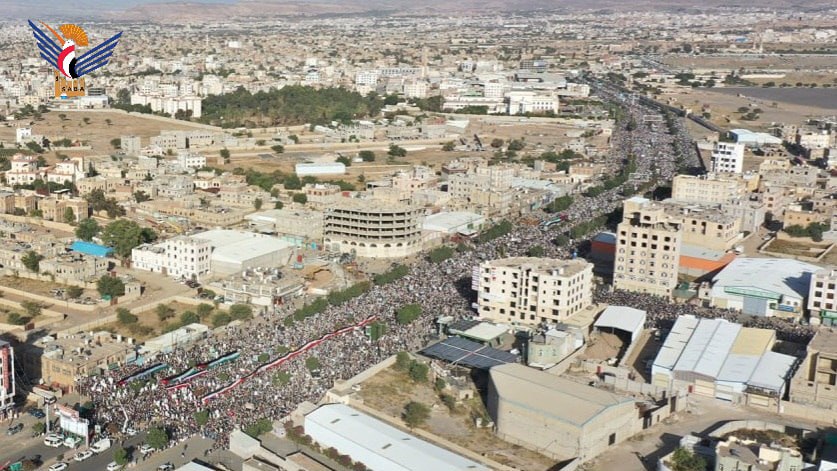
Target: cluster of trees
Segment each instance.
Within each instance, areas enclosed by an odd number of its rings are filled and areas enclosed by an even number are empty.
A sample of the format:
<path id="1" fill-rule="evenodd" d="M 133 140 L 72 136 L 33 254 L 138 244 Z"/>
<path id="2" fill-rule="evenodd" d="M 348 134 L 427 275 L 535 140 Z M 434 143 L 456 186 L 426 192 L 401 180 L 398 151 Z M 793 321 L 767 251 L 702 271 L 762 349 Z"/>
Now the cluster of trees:
<path id="1" fill-rule="evenodd" d="M 203 100 L 201 121 L 207 123 L 219 123 L 224 127 L 257 127 L 267 125 L 327 124 L 333 121 L 344 122 L 377 115 L 383 106 L 383 101 L 374 92 L 366 96 L 341 88 L 328 88 L 316 89 L 312 87 L 294 85 L 284 87 L 279 90 L 274 89 L 252 93 L 240 87 L 234 92 L 221 95 L 211 95 Z"/>
<path id="2" fill-rule="evenodd" d="M 422 311 L 421 306 L 417 304 L 407 304 L 400 308 L 396 313 L 396 322 L 399 324 L 407 324 L 411 323 L 417 319 L 421 315 Z"/>
<path id="3" fill-rule="evenodd" d="M 88 202 L 95 213 L 102 211 L 106 211 L 108 218 L 115 218 L 126 214 L 125 210 L 114 197 L 107 197 L 102 189 L 95 189 L 85 196 L 85 198 Z"/>
<path id="4" fill-rule="evenodd" d="M 799 225 L 792 225 L 784 228 L 783 230 L 790 235 L 794 237 L 810 237 L 813 241 L 818 242 L 823 241 L 823 233 L 830 229 L 830 225 L 827 223 L 812 222 L 806 227 Z"/>
<path id="5" fill-rule="evenodd" d="M 573 197 L 566 195 L 561 197 L 557 198 L 544 207 L 544 211 L 548 213 L 552 213 L 561 212 L 566 210 L 570 208 L 573 202 Z"/>
<path id="6" fill-rule="evenodd" d="M 619 174 L 604 181 L 602 185 L 587 189 L 583 194 L 589 197 L 594 197 L 599 195 L 606 191 L 616 188 L 627 182 L 631 174 L 636 171 L 637 166 L 635 160 L 631 158 Z"/>
<path id="7" fill-rule="evenodd" d="M 396 358 L 395 369 L 400 372 L 408 375 L 413 382 L 420 383 L 428 382 L 429 368 L 427 364 L 417 361 L 411 357 L 409 353 L 405 351 L 397 352 Z"/>
<path id="8" fill-rule="evenodd" d="M 298 309 L 290 316 L 285 319 L 285 325 L 290 325 L 295 321 L 301 321 L 306 318 L 322 312 L 330 305 L 335 306 L 342 304 L 368 291 L 371 287 L 370 282 L 360 282 L 344 290 L 333 292 L 324 298 L 319 298 L 312 302 Z"/>
<path id="9" fill-rule="evenodd" d="M 397 264 L 385 272 L 374 276 L 373 279 L 374 284 L 379 285 L 384 285 L 395 281 L 409 274 L 409 268 L 405 265 Z"/>
<path id="10" fill-rule="evenodd" d="M 108 275 L 102 275 L 97 282 L 97 290 L 102 297 L 109 296 L 107 297 L 115 298 L 125 294 L 125 287 L 124 283 L 120 278 Z"/>
<path id="11" fill-rule="evenodd" d="M 511 232 L 513 228 L 512 224 L 508 220 L 504 220 L 499 223 L 487 229 L 480 234 L 478 239 L 480 243 L 488 242 L 495 239 L 503 236 Z"/>
<path id="12" fill-rule="evenodd" d="M 439 263 L 445 260 L 449 259 L 453 257 L 454 253 L 453 249 L 447 246 L 441 246 L 431 250 L 428 255 L 429 260 L 434 263 Z"/>

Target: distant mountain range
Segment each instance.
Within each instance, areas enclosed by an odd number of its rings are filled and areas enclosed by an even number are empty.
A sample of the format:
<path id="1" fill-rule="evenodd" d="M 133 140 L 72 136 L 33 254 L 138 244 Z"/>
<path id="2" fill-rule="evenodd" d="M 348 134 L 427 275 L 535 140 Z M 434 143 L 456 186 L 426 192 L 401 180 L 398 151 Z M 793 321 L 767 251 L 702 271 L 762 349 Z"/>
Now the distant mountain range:
<path id="1" fill-rule="evenodd" d="M 3 18 L 42 17 L 70 19 L 101 18 L 132 21 L 149 19 L 162 22 L 193 20 L 216 20 L 240 17 L 267 17 L 309 15 L 406 14 L 414 15 L 503 13 L 516 11 L 529 12 L 540 10 L 568 11 L 597 9 L 618 11 L 671 9 L 684 10 L 696 10 L 693 0 L 437 0 L 209 0 L 174 1 L 168 0 L 76 0 L 72 2 L 55 2 L 51 0 L 0 0 L 0 14 Z M 792 3 L 782 0 L 761 0 L 755 3 L 738 0 L 731 3 L 727 0 L 705 0 L 700 3 L 702 9 L 721 6 L 728 7 L 743 6 L 775 7 L 784 10 L 799 10 L 834 6 L 833 0 L 798 0 Z"/>

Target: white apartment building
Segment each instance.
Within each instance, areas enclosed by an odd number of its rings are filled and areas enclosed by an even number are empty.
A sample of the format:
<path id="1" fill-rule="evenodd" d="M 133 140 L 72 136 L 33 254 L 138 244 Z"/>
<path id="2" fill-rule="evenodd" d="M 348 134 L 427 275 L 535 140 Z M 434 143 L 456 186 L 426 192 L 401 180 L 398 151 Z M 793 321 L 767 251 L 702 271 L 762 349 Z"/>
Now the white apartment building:
<path id="1" fill-rule="evenodd" d="M 211 264 L 212 246 L 209 240 L 185 236 L 178 236 L 155 245 L 147 244 L 138 247 L 132 250 L 132 266 L 137 269 L 160 273 L 175 278 L 197 279 L 210 272 Z"/>
<path id="2" fill-rule="evenodd" d="M 152 111 L 168 113 L 173 116 L 179 111 L 192 111 L 192 116 L 196 118 L 201 117 L 201 98 L 194 96 L 163 96 L 156 94 L 152 95 L 140 94 L 131 94 L 131 104 L 134 105 L 150 106 Z"/>
<path id="3" fill-rule="evenodd" d="M 85 178 L 85 174 L 84 157 L 74 157 L 57 163 L 47 171 L 46 177 L 48 182 L 52 182 L 62 184 L 68 181 L 74 183 L 75 183 Z"/>
<path id="4" fill-rule="evenodd" d="M 32 139 L 32 129 L 28 127 L 20 127 L 16 129 L 16 144 L 24 144 Z"/>
<path id="5" fill-rule="evenodd" d="M 488 81 L 483 84 L 483 96 L 487 98 L 491 98 L 500 99 L 504 97 L 505 93 L 509 90 L 510 86 L 508 82 L 494 81 Z"/>
<path id="6" fill-rule="evenodd" d="M 380 74 L 377 70 L 362 70 L 355 73 L 355 84 L 359 86 L 366 86 L 375 87 L 379 78 Z"/>
<path id="7" fill-rule="evenodd" d="M 812 319 L 819 318 L 823 324 L 829 325 L 833 325 L 837 324 L 837 269 L 833 268 L 824 268 L 814 273 L 810 281 L 809 289 L 808 304 L 809 314 Z"/>
<path id="8" fill-rule="evenodd" d="M 667 215 L 663 206 L 641 197 L 634 197 L 625 201 L 623 219 L 617 228 L 617 240 L 613 283 L 615 289 L 648 293 L 655 295 L 669 297 L 676 286 L 677 282 L 682 233 L 681 228 L 682 224 L 681 219 Z"/>
<path id="9" fill-rule="evenodd" d="M 414 81 L 409 81 L 403 84 L 403 93 L 405 97 L 410 98 L 425 98 L 427 95 L 428 85 L 425 81 L 421 80 Z"/>
<path id="10" fill-rule="evenodd" d="M 35 180 L 42 179 L 43 173 L 37 166 L 37 158 L 31 155 L 15 154 L 11 161 L 11 168 L 5 174 L 7 185 L 25 185 L 33 183 Z"/>
<path id="11" fill-rule="evenodd" d="M 140 136 L 132 135 L 123 135 L 120 139 L 120 147 L 123 152 L 129 156 L 138 156 L 142 148 L 141 145 L 141 140 Z"/>
<path id="12" fill-rule="evenodd" d="M 509 115 L 518 115 L 530 113 L 541 114 L 552 112 L 557 114 L 559 110 L 559 100 L 557 96 L 553 94 L 541 94 L 531 91 L 514 91 L 506 93 L 505 97 L 507 101 L 507 111 Z"/>
<path id="13" fill-rule="evenodd" d="M 712 172 L 738 173 L 742 173 L 743 169 L 744 149 L 744 144 L 736 143 L 731 143 L 717 142 L 711 154 L 711 168 Z"/>
<path id="14" fill-rule="evenodd" d="M 517 325 L 537 325 L 543 323 L 558 323 L 590 306 L 592 302 L 593 276 L 592 271 L 593 265 L 583 260 L 561 260 L 545 258 L 515 257 L 484 262 L 473 275 L 472 287 L 478 291 L 478 313 L 481 318 L 489 321 Z"/>
<path id="15" fill-rule="evenodd" d="M 474 192 L 479 191 L 496 190 L 494 191 L 509 189 L 512 185 L 512 181 L 515 175 L 514 167 L 502 165 L 495 165 L 493 166 L 479 166 L 469 173 L 455 174 L 451 175 L 448 180 L 449 184 L 448 189 L 449 193 L 454 197 L 467 200 L 471 198 Z"/>
<path id="16" fill-rule="evenodd" d="M 189 168 L 198 169 L 205 167 L 207 163 L 206 157 L 200 154 L 189 152 L 180 152 L 177 157 L 177 162 L 181 168 L 185 169 Z"/>
<path id="17" fill-rule="evenodd" d="M 0 417 L 7 417 L 12 411 L 14 404 L 14 399 L 16 392 L 15 386 L 14 351 L 12 347 L 8 342 L 0 340 Z"/>

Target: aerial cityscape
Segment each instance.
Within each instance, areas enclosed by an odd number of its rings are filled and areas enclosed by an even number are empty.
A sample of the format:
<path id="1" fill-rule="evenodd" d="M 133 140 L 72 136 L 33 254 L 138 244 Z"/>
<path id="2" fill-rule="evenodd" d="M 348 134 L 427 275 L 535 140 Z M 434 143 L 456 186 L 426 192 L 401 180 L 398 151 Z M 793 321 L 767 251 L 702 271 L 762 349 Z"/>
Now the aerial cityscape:
<path id="1" fill-rule="evenodd" d="M 0 420 L 0 471 L 232 470 L 241 471 L 836 471 L 837 459 L 837 4 L 827 1 L 692 4 L 679 0 L 462 1 L 108 0 L 67 3 L 0 0 Z"/>

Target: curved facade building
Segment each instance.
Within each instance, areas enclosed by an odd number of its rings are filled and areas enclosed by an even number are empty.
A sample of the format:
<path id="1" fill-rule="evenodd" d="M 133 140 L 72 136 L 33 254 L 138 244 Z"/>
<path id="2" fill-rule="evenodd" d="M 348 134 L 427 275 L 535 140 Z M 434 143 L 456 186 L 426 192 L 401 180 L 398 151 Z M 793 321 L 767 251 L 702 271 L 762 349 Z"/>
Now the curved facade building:
<path id="1" fill-rule="evenodd" d="M 386 203 L 374 200 L 339 198 L 327 207 L 324 216 L 324 243 L 327 249 L 338 251 L 342 253 L 354 253 L 359 257 L 382 258 L 404 257 L 412 255 L 422 250 L 422 238 L 421 229 L 423 218 L 422 209 L 405 205 Z"/>

